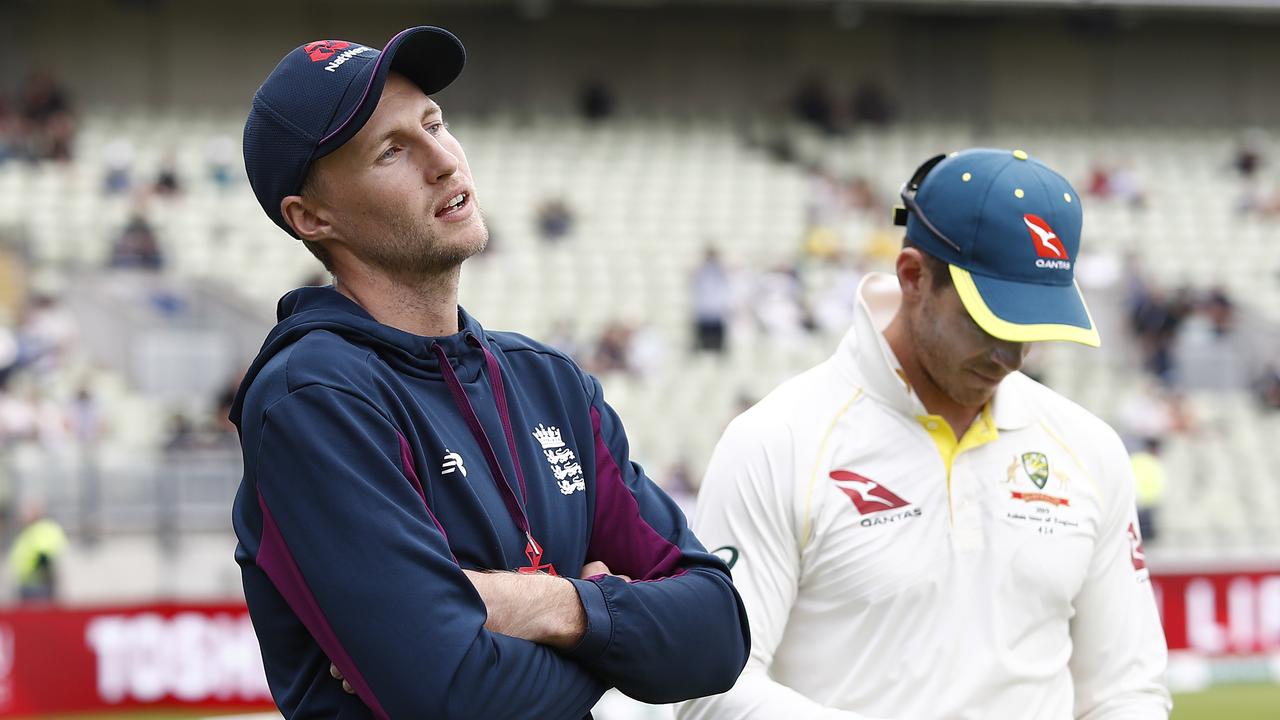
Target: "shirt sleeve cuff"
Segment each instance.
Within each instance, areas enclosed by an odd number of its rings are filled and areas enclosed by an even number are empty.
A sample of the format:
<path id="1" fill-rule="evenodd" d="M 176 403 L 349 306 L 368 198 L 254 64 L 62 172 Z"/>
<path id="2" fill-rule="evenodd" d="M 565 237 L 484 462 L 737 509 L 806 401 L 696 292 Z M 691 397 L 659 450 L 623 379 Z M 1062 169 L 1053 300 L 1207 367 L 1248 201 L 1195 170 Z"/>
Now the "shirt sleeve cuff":
<path id="1" fill-rule="evenodd" d="M 591 580 L 568 578 L 577 591 L 585 611 L 587 622 L 587 629 L 578 644 L 565 653 L 578 661 L 592 661 L 602 656 L 611 641 L 613 632 L 613 620 L 604 589 L 596 582 Z"/>

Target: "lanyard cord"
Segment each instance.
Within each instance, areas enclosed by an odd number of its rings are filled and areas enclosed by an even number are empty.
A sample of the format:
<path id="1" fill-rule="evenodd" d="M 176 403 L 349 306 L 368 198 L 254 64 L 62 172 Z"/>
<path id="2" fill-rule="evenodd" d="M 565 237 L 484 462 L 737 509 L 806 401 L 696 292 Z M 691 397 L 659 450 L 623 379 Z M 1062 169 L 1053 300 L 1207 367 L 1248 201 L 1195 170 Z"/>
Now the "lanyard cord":
<path id="1" fill-rule="evenodd" d="M 541 554 L 540 547 L 533 539 L 528 519 L 499 461 L 493 446 L 463 388 L 444 350 L 436 343 L 432 347 L 439 360 L 441 372 L 455 404 L 480 447 L 491 470 L 494 481 L 512 518 L 534 548 Z M 527 491 L 510 421 L 500 367 L 492 353 L 473 335 L 468 334 L 467 340 L 477 345 L 485 355 L 491 389 L 494 395 L 523 500 L 527 505 Z"/>

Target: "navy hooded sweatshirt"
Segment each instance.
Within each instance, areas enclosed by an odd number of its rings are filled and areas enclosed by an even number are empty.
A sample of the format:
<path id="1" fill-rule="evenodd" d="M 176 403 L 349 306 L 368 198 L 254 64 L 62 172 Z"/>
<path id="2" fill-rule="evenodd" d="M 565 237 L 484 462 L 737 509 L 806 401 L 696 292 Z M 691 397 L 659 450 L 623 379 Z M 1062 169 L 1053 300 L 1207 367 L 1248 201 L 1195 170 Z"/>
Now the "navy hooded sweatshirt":
<path id="1" fill-rule="evenodd" d="M 560 352 L 516 334 L 486 331 L 460 308 L 460 333 L 438 338 L 417 336 L 378 323 L 364 309 L 331 288 L 302 288 L 281 298 L 277 324 L 241 384 L 230 418 L 240 430 L 245 468 L 232 512 L 245 593 L 274 700 L 287 718 L 465 718 L 470 720 L 583 718 L 609 686 L 645 702 L 663 703 L 722 692 L 731 687 L 748 658 L 749 638 L 746 615 L 724 563 L 698 543 L 677 506 L 630 461 L 623 426 L 604 400 L 600 384 Z M 580 643 L 568 653 L 485 630 L 486 608 L 462 569 L 551 571 L 571 579 L 585 608 L 588 628 Z M 576 578 L 588 561 L 600 561 L 634 582 L 612 576 Z M 357 692 L 348 695 L 328 672 L 332 660 Z"/>

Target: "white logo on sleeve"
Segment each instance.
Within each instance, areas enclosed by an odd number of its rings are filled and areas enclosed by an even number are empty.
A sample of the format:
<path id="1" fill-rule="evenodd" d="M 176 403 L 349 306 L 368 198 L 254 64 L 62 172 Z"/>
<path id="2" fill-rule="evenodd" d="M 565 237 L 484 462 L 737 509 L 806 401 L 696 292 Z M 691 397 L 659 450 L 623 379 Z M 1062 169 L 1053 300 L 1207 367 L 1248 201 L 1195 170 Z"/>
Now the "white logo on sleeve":
<path id="1" fill-rule="evenodd" d="M 565 445 L 560 429 L 556 426 L 546 427 L 540 423 L 532 432 L 533 437 L 538 440 L 562 494 L 568 495 L 585 490 L 585 481 L 581 466 L 572 450 Z"/>
<path id="2" fill-rule="evenodd" d="M 450 451 L 446 448 L 441 471 L 443 475 L 451 474 L 459 470 L 464 478 L 468 475 L 462 458 L 459 454 Z"/>

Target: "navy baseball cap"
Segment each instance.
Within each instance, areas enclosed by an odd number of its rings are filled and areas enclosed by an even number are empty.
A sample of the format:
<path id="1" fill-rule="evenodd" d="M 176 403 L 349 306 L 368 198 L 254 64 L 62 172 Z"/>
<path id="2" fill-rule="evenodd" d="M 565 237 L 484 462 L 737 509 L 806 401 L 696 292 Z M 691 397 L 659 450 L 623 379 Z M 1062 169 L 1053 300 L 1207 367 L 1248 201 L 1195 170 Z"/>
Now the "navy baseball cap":
<path id="1" fill-rule="evenodd" d="M 920 167 L 900 193 L 906 206 L 895 210 L 895 224 L 906 226 L 906 234 L 920 249 L 948 263 L 953 282 L 968 313 L 983 330 L 994 337 L 1014 342 L 1069 341 L 1096 347 L 1101 344 L 1098 333 L 1074 277 L 1082 230 L 1082 209 L 1079 196 L 1064 177 L 1020 150 L 973 149 L 932 158 Z"/>
<path id="2" fill-rule="evenodd" d="M 280 212 L 281 199 L 298 194 L 313 162 L 339 148 L 360 131 L 377 107 L 388 73 L 393 70 L 406 76 L 428 95 L 446 88 L 460 73 L 465 63 L 465 49 L 456 36 L 441 28 L 421 25 L 398 32 L 382 50 L 351 41 L 317 40 L 298 47 L 284 57 L 255 93 L 242 138 L 244 161 L 252 189 L 267 215 L 290 235 L 296 235 Z"/>

